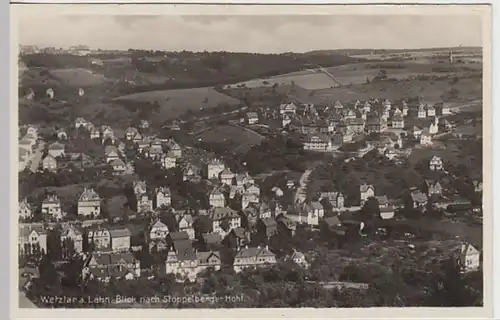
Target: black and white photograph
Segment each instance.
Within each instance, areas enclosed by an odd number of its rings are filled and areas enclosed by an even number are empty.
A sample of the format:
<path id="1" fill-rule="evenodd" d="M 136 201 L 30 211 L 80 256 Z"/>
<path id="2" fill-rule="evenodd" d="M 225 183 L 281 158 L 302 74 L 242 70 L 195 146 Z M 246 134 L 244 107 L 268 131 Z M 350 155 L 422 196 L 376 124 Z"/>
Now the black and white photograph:
<path id="1" fill-rule="evenodd" d="M 16 92 L 17 144 L 15 148 L 17 211 L 11 213 L 17 230 L 17 250 L 14 274 L 19 309 L 197 309 L 279 309 L 438 308 L 468 307 L 482 312 L 490 306 L 491 264 L 491 114 L 489 6 L 386 6 L 321 6 L 314 9 L 236 6 L 235 10 L 200 5 L 186 10 L 158 4 L 154 10 L 125 10 L 127 6 L 24 4 L 14 8 Z"/>

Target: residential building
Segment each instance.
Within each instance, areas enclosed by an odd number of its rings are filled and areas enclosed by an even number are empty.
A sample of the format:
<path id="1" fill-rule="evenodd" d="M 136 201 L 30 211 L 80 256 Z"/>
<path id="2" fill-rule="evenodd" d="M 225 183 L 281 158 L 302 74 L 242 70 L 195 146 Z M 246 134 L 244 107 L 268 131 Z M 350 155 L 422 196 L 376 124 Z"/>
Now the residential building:
<path id="1" fill-rule="evenodd" d="M 87 231 L 87 240 L 89 247 L 95 251 L 105 250 L 109 250 L 111 247 L 111 238 L 110 233 L 108 229 L 97 226 L 98 227 L 93 227 Z"/>
<path id="2" fill-rule="evenodd" d="M 111 239 L 111 247 L 112 251 L 128 251 L 130 248 L 130 243 L 131 233 L 129 229 L 127 228 L 120 228 L 116 227 L 118 228 L 113 228 L 109 230 L 110 237 Z"/>
<path id="3" fill-rule="evenodd" d="M 347 133 L 352 134 L 359 134 L 364 132 L 365 128 L 365 121 L 361 118 L 349 118 L 344 121 L 344 123 L 347 128 Z M 330 131 L 328 132 L 334 132 L 332 131 L 334 130 Z"/>
<path id="4" fill-rule="evenodd" d="M 138 129 L 134 127 L 128 127 L 125 132 L 125 138 L 128 140 L 132 141 L 139 133 Z"/>
<path id="5" fill-rule="evenodd" d="M 408 114 L 409 108 L 406 102 L 403 101 L 402 106 L 402 114 L 403 116 L 407 116 Z"/>
<path id="6" fill-rule="evenodd" d="M 43 254 L 47 252 L 47 232 L 42 226 L 29 224 L 31 225 L 25 226 L 19 226 L 19 235 L 18 242 L 19 254 L 24 255 L 31 255 L 39 253 Z"/>
<path id="7" fill-rule="evenodd" d="M 427 112 L 424 105 L 422 104 L 421 104 L 418 109 L 417 118 L 421 119 L 425 119 L 427 116 Z"/>
<path id="8" fill-rule="evenodd" d="M 166 187 L 156 188 L 156 208 L 158 208 L 164 206 L 168 207 L 171 206 L 171 192 L 170 188 Z"/>
<path id="9" fill-rule="evenodd" d="M 212 221 L 213 232 L 221 234 L 224 237 L 232 229 L 236 228 L 241 227 L 241 218 L 237 211 L 227 207 L 221 208 L 212 208 L 210 217 Z"/>
<path id="10" fill-rule="evenodd" d="M 177 164 L 177 157 L 175 157 L 174 153 L 170 151 L 166 153 L 168 154 L 163 154 L 161 157 L 162 166 L 166 169 L 175 168 Z"/>
<path id="11" fill-rule="evenodd" d="M 260 197 L 253 193 L 249 193 L 245 192 L 242 196 L 242 209 L 243 209 L 247 208 L 249 204 L 255 203 L 259 203 L 260 199 L 258 198 Z"/>
<path id="12" fill-rule="evenodd" d="M 41 211 L 43 215 L 50 217 L 54 219 L 61 219 L 63 215 L 62 216 L 61 204 L 59 198 L 55 195 L 49 195 L 43 200 L 42 204 Z"/>
<path id="13" fill-rule="evenodd" d="M 134 181 L 133 184 L 133 189 L 134 193 L 136 196 L 137 197 L 147 192 L 147 186 L 146 181 Z"/>
<path id="14" fill-rule="evenodd" d="M 153 223 L 149 229 L 148 234 L 148 240 L 151 240 L 166 239 L 166 238 L 170 231 L 166 224 L 162 222 L 162 221 L 158 219 Z"/>
<path id="15" fill-rule="evenodd" d="M 380 117 L 369 117 L 367 121 L 365 129 L 367 133 L 379 133 L 385 131 L 387 128 L 387 121 Z"/>
<path id="16" fill-rule="evenodd" d="M 112 143 L 115 143 L 115 137 L 113 129 L 110 126 L 104 125 L 102 127 L 101 125 L 101 130 L 102 134 L 101 135 L 103 144 L 106 140 L 110 139 Z"/>
<path id="17" fill-rule="evenodd" d="M 77 117 L 75 120 L 75 128 L 77 128 L 77 129 L 81 127 L 85 128 L 87 124 L 87 121 L 85 119 L 81 117 Z"/>
<path id="18" fill-rule="evenodd" d="M 393 206 L 386 206 L 388 207 L 384 207 L 380 208 L 380 215 L 381 219 L 386 220 L 393 219 L 395 215 L 395 210 Z"/>
<path id="19" fill-rule="evenodd" d="M 46 97 L 50 99 L 53 99 L 54 97 L 54 90 L 52 88 L 48 88 L 46 91 Z"/>
<path id="20" fill-rule="evenodd" d="M 433 144 L 432 139 L 432 137 L 428 130 L 424 130 L 421 135 L 420 138 L 420 144 L 423 146 L 430 146 Z"/>
<path id="21" fill-rule="evenodd" d="M 78 200 L 78 214 L 84 216 L 91 216 L 96 217 L 100 216 L 101 212 L 101 200 L 99 196 L 93 189 L 89 189 L 85 188 Z"/>
<path id="22" fill-rule="evenodd" d="M 292 255 L 291 256 L 291 260 L 295 263 L 304 268 L 308 268 L 309 264 L 306 259 L 305 255 L 301 252 L 297 251 L 294 248 L 294 251 Z"/>
<path id="23" fill-rule="evenodd" d="M 246 115 L 246 119 L 248 124 L 250 125 L 257 124 L 259 120 L 258 116 L 256 112 L 248 112 Z"/>
<path id="24" fill-rule="evenodd" d="M 427 117 L 432 117 L 436 116 L 436 111 L 434 107 L 432 106 L 428 106 L 427 109 Z"/>
<path id="25" fill-rule="evenodd" d="M 232 185 L 232 182 L 234 177 L 234 173 L 232 173 L 230 169 L 224 169 L 220 174 L 220 181 L 224 184 L 228 185 Z"/>
<path id="26" fill-rule="evenodd" d="M 105 154 L 107 163 L 109 163 L 114 160 L 118 160 L 119 158 L 119 152 L 116 146 L 108 145 L 105 149 Z"/>
<path id="27" fill-rule="evenodd" d="M 333 210 L 344 208 L 344 197 L 342 193 L 333 191 L 335 192 L 323 192 L 321 193 L 319 198 L 320 202 L 324 199 L 326 199 L 331 205 Z"/>
<path id="28" fill-rule="evenodd" d="M 473 183 L 475 193 L 482 193 L 483 191 L 483 182 L 478 180 L 474 180 Z"/>
<path id="29" fill-rule="evenodd" d="M 427 195 L 419 191 L 412 191 L 411 194 L 411 199 L 413 206 L 413 208 L 423 208 L 427 205 L 428 201 L 428 199 Z"/>
<path id="30" fill-rule="evenodd" d="M 68 242 L 71 242 L 73 250 L 77 253 L 83 252 L 83 234 L 81 230 L 77 227 L 69 224 L 63 224 L 60 234 L 61 247 L 63 249 L 68 246 Z"/>
<path id="31" fill-rule="evenodd" d="M 100 131 L 98 131 L 100 130 L 94 127 L 93 127 L 91 128 L 90 128 L 89 132 L 91 140 L 92 139 L 100 139 L 101 135 Z"/>
<path id="32" fill-rule="evenodd" d="M 104 282 L 108 282 L 112 279 L 123 280 L 132 280 L 140 277 L 141 272 L 140 265 L 140 261 L 135 258 L 132 253 L 126 252 L 120 252 L 122 253 L 114 252 L 105 253 L 97 252 L 99 253 L 94 253 L 85 261 L 83 270 L 82 271 L 82 275 L 83 279 L 95 279 Z"/>
<path id="33" fill-rule="evenodd" d="M 397 129 L 403 129 L 404 127 L 404 119 L 402 115 L 399 115 L 397 114 L 393 116 L 392 121 L 392 128 Z"/>
<path id="34" fill-rule="evenodd" d="M 382 195 L 384 196 L 374 196 L 375 200 L 376 199 L 379 206 L 379 208 L 385 208 L 389 206 L 389 201 L 386 195 Z"/>
<path id="35" fill-rule="evenodd" d="M 142 194 L 142 195 L 137 197 L 137 210 L 139 213 L 143 213 L 152 212 L 153 210 L 153 201 L 152 201 L 147 193 Z"/>
<path id="36" fill-rule="evenodd" d="M 360 188 L 360 205 L 363 206 L 366 201 L 370 198 L 375 196 L 375 189 L 373 185 L 369 185 L 365 183 L 366 184 L 361 185 Z"/>
<path id="37" fill-rule="evenodd" d="M 66 131 L 63 129 L 58 129 L 56 132 L 57 138 L 60 140 L 67 140 L 68 138 Z"/>
<path id="38" fill-rule="evenodd" d="M 221 208 L 225 207 L 226 203 L 225 202 L 225 197 L 220 188 L 214 188 L 212 192 L 210 193 L 209 198 L 209 203 L 211 207 Z"/>
<path id="39" fill-rule="evenodd" d="M 173 140 L 169 139 L 171 140 L 167 141 L 167 147 L 168 147 L 170 152 L 177 158 L 181 158 L 182 156 L 182 149 L 178 143 Z"/>
<path id="40" fill-rule="evenodd" d="M 163 153 L 163 144 L 161 140 L 160 139 L 156 139 L 152 141 L 149 150 L 149 157 L 153 159 L 156 159 L 161 158 L 161 157 Z"/>
<path id="41" fill-rule="evenodd" d="M 479 270 L 481 262 L 481 255 L 479 251 L 472 245 L 468 243 L 463 243 L 460 248 L 460 252 L 459 261 L 463 272 L 470 272 Z"/>
<path id="42" fill-rule="evenodd" d="M 262 247 L 247 247 L 239 251 L 236 255 L 233 264 L 234 269 L 237 273 L 247 268 L 255 268 L 275 264 L 276 262 L 276 258 L 274 254 L 267 247 Z"/>
<path id="43" fill-rule="evenodd" d="M 127 165 L 120 159 L 114 159 L 108 162 L 111 167 L 113 168 L 114 174 L 121 174 L 125 173 L 127 169 Z"/>
<path id="44" fill-rule="evenodd" d="M 441 195 L 442 193 L 442 187 L 439 181 L 427 180 L 425 180 L 424 190 L 427 194 L 429 198 L 430 197 L 434 195 Z"/>
<path id="45" fill-rule="evenodd" d="M 18 207 L 18 214 L 19 218 L 24 219 L 29 219 L 33 217 L 33 212 L 31 206 L 28 202 L 26 198 L 19 202 Z"/>
<path id="46" fill-rule="evenodd" d="M 310 135 L 305 138 L 302 143 L 303 145 L 304 150 L 319 151 L 327 151 L 332 149 L 332 143 L 329 137 L 325 135 L 321 135 L 317 134 L 319 135 Z"/>
<path id="47" fill-rule="evenodd" d="M 194 240 L 195 238 L 195 231 L 193 227 L 193 217 L 189 214 L 185 214 L 183 215 L 179 215 L 176 217 L 178 226 L 178 231 L 181 232 L 186 232 L 188 235 L 190 240 Z"/>
<path id="48" fill-rule="evenodd" d="M 221 173 L 225 170 L 225 166 L 223 162 L 219 159 L 212 159 L 207 165 L 207 179 L 218 179 L 220 174 Z"/>
<path id="49" fill-rule="evenodd" d="M 290 113 L 295 114 L 297 109 L 297 106 L 293 103 L 284 103 L 286 104 L 281 104 L 279 108 L 280 110 L 280 114 L 282 115 L 286 113 Z"/>
<path id="50" fill-rule="evenodd" d="M 65 154 L 65 146 L 58 142 L 55 142 L 51 144 L 48 149 L 48 154 L 55 158 L 57 157 L 64 156 Z"/>
<path id="51" fill-rule="evenodd" d="M 353 138 L 352 134 L 347 132 L 345 133 L 338 132 L 334 134 L 332 138 L 332 144 L 336 145 L 340 145 L 345 143 L 349 143 L 352 142 Z"/>
<path id="52" fill-rule="evenodd" d="M 422 134 L 422 129 L 418 128 L 420 127 L 414 126 L 413 127 L 411 131 L 411 133 L 414 138 L 414 139 L 419 140 Z"/>
<path id="53" fill-rule="evenodd" d="M 441 158 L 437 156 L 433 156 L 431 160 L 430 161 L 429 166 L 430 170 L 434 171 L 443 170 L 443 163 Z"/>
<path id="54" fill-rule="evenodd" d="M 451 114 L 451 110 L 449 105 L 445 103 L 441 102 L 442 103 L 437 103 L 435 104 L 436 114 L 442 116 L 450 115 Z"/>
<path id="55" fill-rule="evenodd" d="M 273 218 L 263 218 L 258 221 L 258 225 L 257 227 L 259 232 L 264 235 L 268 238 L 278 233 L 277 223 L 275 219 Z"/>
<path id="56" fill-rule="evenodd" d="M 319 220 L 323 218 L 324 216 L 324 209 L 320 202 L 315 201 L 305 205 L 305 208 L 307 216 L 307 221 L 308 225 L 313 226 L 318 226 L 319 224 Z"/>
<path id="57" fill-rule="evenodd" d="M 42 161 L 42 166 L 43 170 L 54 171 L 58 170 L 57 169 L 57 161 L 52 155 L 48 154 Z"/>
<path id="58" fill-rule="evenodd" d="M 192 247 L 186 243 L 187 244 L 178 249 L 169 252 L 166 260 L 165 269 L 167 274 L 175 274 L 177 282 L 181 282 L 188 281 L 192 282 L 196 281 L 197 275 L 205 270 L 212 267 L 215 271 L 220 270 L 221 264 L 220 252 L 195 252 Z"/>

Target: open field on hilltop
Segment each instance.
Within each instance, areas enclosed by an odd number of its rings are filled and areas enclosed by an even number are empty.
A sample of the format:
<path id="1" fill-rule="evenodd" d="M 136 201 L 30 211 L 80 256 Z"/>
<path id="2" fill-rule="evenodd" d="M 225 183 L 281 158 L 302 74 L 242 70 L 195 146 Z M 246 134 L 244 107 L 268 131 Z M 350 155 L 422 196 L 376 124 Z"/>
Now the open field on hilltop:
<path id="1" fill-rule="evenodd" d="M 204 88 L 181 89 L 143 92 L 122 96 L 114 99 L 115 101 L 142 102 L 158 103 L 160 106 L 159 117 L 165 120 L 181 116 L 185 114 L 189 110 L 198 110 L 202 108 L 206 109 L 216 107 L 221 104 L 238 105 L 240 101 L 227 95 L 221 93 L 210 87 L 202 87 Z"/>
<path id="2" fill-rule="evenodd" d="M 228 89 L 243 85 L 248 88 L 263 87 L 271 87 L 276 84 L 279 86 L 286 86 L 294 84 L 305 89 L 312 90 L 329 88 L 338 84 L 326 74 L 313 70 L 309 71 L 301 71 L 297 73 L 285 74 L 279 76 L 263 79 L 256 79 L 224 87 Z"/>
<path id="3" fill-rule="evenodd" d="M 376 97 L 381 98 L 387 98 L 391 100 L 406 99 L 412 97 L 419 96 L 429 103 L 440 102 L 447 99 L 443 95 L 448 91 L 455 88 L 458 92 L 455 101 L 470 101 L 482 98 L 482 85 L 480 80 L 475 78 L 462 78 L 456 84 L 451 84 L 451 80 L 420 80 L 396 81 L 384 81 L 354 85 L 345 87 L 317 90 L 309 95 L 305 95 L 302 99 L 312 99 L 311 103 L 330 102 L 334 100 L 348 101 L 355 100 L 365 100 Z"/>
<path id="4" fill-rule="evenodd" d="M 249 150 L 252 146 L 260 144 L 263 138 L 263 137 L 258 134 L 247 129 L 230 125 L 220 125 L 212 128 L 198 135 L 197 138 L 202 140 L 199 142 L 210 143 L 227 143 L 231 145 L 231 151 L 240 153 L 244 153 Z"/>
<path id="5" fill-rule="evenodd" d="M 94 73 L 90 70 L 81 68 L 73 68 L 71 69 L 60 69 L 50 70 L 50 73 L 55 77 L 60 80 L 62 84 L 65 84 L 77 86 L 89 86 L 98 85 L 110 80 L 108 80 L 104 75 Z"/>

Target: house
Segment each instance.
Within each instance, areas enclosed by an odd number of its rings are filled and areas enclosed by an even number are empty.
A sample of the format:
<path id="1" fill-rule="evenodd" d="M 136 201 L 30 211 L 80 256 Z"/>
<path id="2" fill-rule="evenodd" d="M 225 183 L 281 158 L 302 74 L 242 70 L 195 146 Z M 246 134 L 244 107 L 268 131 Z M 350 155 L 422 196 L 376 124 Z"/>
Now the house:
<path id="1" fill-rule="evenodd" d="M 433 171 L 443 170 L 443 163 L 441 158 L 437 156 L 433 156 L 430 161 L 429 165 L 429 169 Z"/>
<path id="2" fill-rule="evenodd" d="M 424 189 L 428 196 L 429 197 L 433 196 L 434 195 L 441 195 L 442 193 L 442 187 L 439 181 L 427 180 L 425 180 L 425 182 Z"/>
<path id="3" fill-rule="evenodd" d="M 240 195 L 244 194 L 245 189 L 244 186 L 240 185 L 231 185 L 229 192 L 229 198 L 233 200 L 236 195 Z"/>
<path id="4" fill-rule="evenodd" d="M 230 169 L 224 169 L 220 174 L 220 180 L 223 184 L 230 185 L 231 185 L 234 177 L 234 173 L 232 173 Z"/>
<path id="5" fill-rule="evenodd" d="M 459 261 L 461 268 L 463 272 L 470 272 L 479 270 L 481 262 L 481 255 L 479 251 L 472 245 L 468 243 L 463 243 L 460 248 L 460 252 Z"/>
<path id="6" fill-rule="evenodd" d="M 81 117 L 77 117 L 75 120 L 75 128 L 77 128 L 77 129 L 81 127 L 85 128 L 87 124 L 87 121 L 85 119 Z"/>
<path id="7" fill-rule="evenodd" d="M 58 129 L 56 132 L 57 138 L 60 140 L 67 140 L 68 138 L 66 131 L 63 129 Z"/>
<path id="8" fill-rule="evenodd" d="M 167 258 L 165 264 L 165 270 L 166 274 L 172 274 L 176 276 L 176 281 L 183 282 L 187 280 L 193 282 L 195 281 L 199 271 L 197 267 L 198 263 L 197 259 L 197 255 L 191 244 L 189 240 L 185 241 L 178 241 L 174 249 L 168 252 Z"/>
<path id="9" fill-rule="evenodd" d="M 43 170 L 54 171 L 58 170 L 57 169 L 57 161 L 52 155 L 48 154 L 42 161 L 42 166 Z"/>
<path id="10" fill-rule="evenodd" d="M 288 113 L 296 114 L 297 106 L 293 103 L 284 103 L 286 104 L 281 104 L 279 107 L 281 116 L 282 115 Z"/>
<path id="11" fill-rule="evenodd" d="M 31 206 L 28 202 L 27 199 L 23 199 L 23 200 L 19 202 L 18 207 L 18 214 L 19 218 L 24 219 L 29 219 L 33 217 L 33 212 Z"/>
<path id="12" fill-rule="evenodd" d="M 284 194 L 283 190 L 281 188 L 277 187 L 273 187 L 271 190 L 275 195 L 277 197 L 282 197 Z"/>
<path id="13" fill-rule="evenodd" d="M 436 116 L 436 111 L 434 107 L 432 106 L 427 106 L 427 117 L 432 117 Z"/>
<path id="14" fill-rule="evenodd" d="M 81 230 L 77 227 L 68 224 L 64 224 L 61 229 L 60 234 L 61 248 L 68 248 L 68 242 L 71 242 L 73 250 L 77 253 L 83 252 L 83 234 Z"/>
<path id="15" fill-rule="evenodd" d="M 306 259 L 305 255 L 301 252 L 297 251 L 294 249 L 293 254 L 292 254 L 290 259 L 295 263 L 304 268 L 308 268 L 309 264 Z"/>
<path id="16" fill-rule="evenodd" d="M 247 206 L 253 203 L 259 203 L 260 200 L 258 195 L 251 193 L 244 192 L 242 196 L 241 203 L 242 201 L 242 209 L 249 207 Z"/>
<path id="17" fill-rule="evenodd" d="M 209 250 L 218 249 L 221 247 L 221 243 L 223 239 L 220 234 L 216 233 L 203 233 L 201 236 L 200 242 L 204 245 L 205 250 Z M 235 231 L 233 229 L 231 232 Z"/>
<path id="18" fill-rule="evenodd" d="M 345 133 L 338 132 L 334 134 L 332 138 L 332 144 L 337 145 L 343 145 L 341 144 L 352 142 L 353 138 L 353 136 L 352 134 L 347 132 Z"/>
<path id="19" fill-rule="evenodd" d="M 478 180 L 474 180 L 473 182 L 474 190 L 475 193 L 482 193 L 483 191 L 483 182 Z"/>
<path id="20" fill-rule="evenodd" d="M 194 240 L 195 238 L 195 231 L 193 227 L 193 218 L 190 214 L 186 214 L 184 215 L 178 215 L 176 218 L 178 226 L 178 231 L 181 232 L 186 232 L 188 235 L 190 240 Z"/>
<path id="21" fill-rule="evenodd" d="M 437 115 L 444 116 L 449 115 L 451 114 L 451 110 L 449 105 L 445 103 L 441 102 L 440 103 L 436 103 L 434 106 L 436 110 Z"/>
<path id="22" fill-rule="evenodd" d="M 212 221 L 212 226 L 213 232 L 221 234 L 221 236 L 224 236 L 233 229 L 236 228 L 241 227 L 241 218 L 239 214 L 234 210 L 230 208 L 226 207 L 221 208 L 217 207 L 211 210 L 210 217 Z"/>
<path id="23" fill-rule="evenodd" d="M 430 123 L 429 128 L 429 134 L 434 135 L 432 134 L 437 134 L 439 131 L 439 121 L 437 117 L 435 117 L 433 122 Z"/>
<path id="24" fill-rule="evenodd" d="M 87 232 L 87 242 L 89 246 L 93 249 L 97 251 L 103 250 L 107 250 L 111 248 L 111 240 L 110 233 L 108 229 L 98 226 L 96 227 L 91 227 Z"/>
<path id="25" fill-rule="evenodd" d="M 450 131 L 453 129 L 453 126 L 447 119 L 441 118 L 439 124 L 442 129 L 444 129 L 443 131 L 449 132 Z"/>
<path id="26" fill-rule="evenodd" d="M 303 148 L 304 150 L 317 151 L 327 151 L 332 149 L 332 142 L 328 136 L 320 134 L 316 135 L 308 135 L 302 142 Z"/>
<path id="27" fill-rule="evenodd" d="M 418 119 L 425 119 L 427 116 L 427 112 L 424 105 L 422 104 L 421 104 L 418 109 L 417 116 Z"/>
<path id="28" fill-rule="evenodd" d="M 48 88 L 46 91 L 46 97 L 50 98 L 48 99 L 53 99 L 54 97 L 54 90 L 52 88 Z"/>
<path id="29" fill-rule="evenodd" d="M 430 146 L 433 144 L 432 139 L 432 137 L 428 130 L 424 130 L 421 135 L 420 138 L 420 144 L 423 146 Z"/>
<path id="30" fill-rule="evenodd" d="M 134 139 L 139 133 L 138 129 L 137 129 L 134 127 L 128 127 L 125 131 L 125 138 L 130 141 L 134 140 Z"/>
<path id="31" fill-rule="evenodd" d="M 316 201 L 313 201 L 313 202 L 306 204 L 305 209 L 306 209 L 307 217 L 307 223 L 311 226 L 318 226 L 319 224 L 319 220 L 323 218 L 324 216 L 324 209 L 322 204 Z"/>
<path id="32" fill-rule="evenodd" d="M 100 130 L 94 127 L 91 127 L 89 131 L 90 135 L 90 139 L 100 139 L 101 135 Z"/>
<path id="33" fill-rule="evenodd" d="M 286 128 L 290 123 L 291 125 L 292 120 L 289 116 L 285 115 L 283 115 L 282 124 L 282 128 Z"/>
<path id="34" fill-rule="evenodd" d="M 276 262 L 276 258 L 274 254 L 267 247 L 262 247 L 253 247 L 241 249 L 236 255 L 234 259 L 233 266 L 234 270 L 238 273 L 247 268 L 255 268 L 275 264 Z"/>
<path id="35" fill-rule="evenodd" d="M 42 202 L 41 211 L 43 215 L 48 216 L 54 219 L 58 219 L 62 218 L 62 214 L 61 205 L 59 198 L 55 195 L 48 195 Z"/>
<path id="36" fill-rule="evenodd" d="M 110 139 L 112 143 L 115 143 L 115 137 L 113 129 L 109 126 L 107 125 L 103 125 L 102 127 L 101 125 L 101 130 L 102 134 L 101 135 L 103 144 L 106 140 Z"/>
<path id="37" fill-rule="evenodd" d="M 224 171 L 225 170 L 225 166 L 223 162 L 219 159 L 212 159 L 207 165 L 207 179 L 218 179 L 220 175 L 220 173 Z"/>
<path id="38" fill-rule="evenodd" d="M 161 160 L 162 166 L 166 169 L 175 168 L 177 164 L 177 157 L 175 157 L 174 153 L 170 151 L 166 153 L 168 154 L 164 154 L 161 156 Z"/>
<path id="39" fill-rule="evenodd" d="M 48 148 L 48 154 L 55 158 L 60 156 L 64 156 L 65 152 L 65 146 L 58 142 L 53 142 Z"/>
<path id="40" fill-rule="evenodd" d="M 31 255 L 39 252 L 43 254 L 47 253 L 47 231 L 42 227 L 38 225 L 33 225 L 29 224 L 28 226 L 19 226 L 18 243 L 19 253 L 22 255 Z"/>
<path id="41" fill-rule="evenodd" d="M 391 121 L 392 127 L 392 128 L 397 129 L 403 129 L 404 127 L 404 119 L 402 115 L 398 114 L 395 114 Z"/>
<path id="42" fill-rule="evenodd" d="M 177 158 L 181 158 L 182 156 L 182 149 L 178 143 L 171 139 L 167 141 L 167 147 L 168 147 L 170 152 Z"/>
<path id="43" fill-rule="evenodd" d="M 171 193 L 170 188 L 166 187 L 156 188 L 156 208 L 158 208 L 164 206 L 168 207 L 171 206 Z"/>
<path id="44" fill-rule="evenodd" d="M 381 219 L 386 220 L 393 219 L 395 214 L 395 210 L 393 206 L 386 206 L 388 207 L 384 207 L 380 208 L 380 215 Z"/>
<path id="45" fill-rule="evenodd" d="M 139 278 L 141 274 L 140 261 L 135 258 L 132 253 L 126 252 L 97 252 L 90 255 L 85 262 L 82 272 L 82 276 L 84 280 L 89 279 L 95 279 L 104 282 L 108 282 L 112 279 L 117 279 L 130 280 Z"/>
<path id="46" fill-rule="evenodd" d="M 269 238 L 270 237 L 278 233 L 277 223 L 275 219 L 273 218 L 264 218 L 259 220 L 257 228 L 259 233 L 260 233 L 264 235 Z"/>
<path id="47" fill-rule="evenodd" d="M 215 272 L 216 271 L 220 270 L 221 266 L 221 259 L 220 252 L 216 251 L 211 251 L 207 252 L 198 252 L 196 253 L 197 255 L 199 272 L 203 272 L 205 270 L 209 268 L 213 268 Z"/>
<path id="48" fill-rule="evenodd" d="M 334 100 L 333 107 L 336 109 L 342 109 L 344 107 L 342 103 L 340 102 L 342 101 L 337 100 L 335 102 Z"/>
<path id="49" fill-rule="evenodd" d="M 146 181 L 134 181 L 133 184 L 133 190 L 136 197 L 141 195 L 147 192 L 147 186 Z"/>
<path id="50" fill-rule="evenodd" d="M 147 193 L 145 193 L 137 197 L 137 211 L 140 213 L 145 213 L 152 212 L 153 210 L 153 201 L 152 201 Z"/>
<path id="51" fill-rule="evenodd" d="M 217 207 L 221 208 L 225 207 L 226 203 L 225 202 L 225 197 L 220 188 L 214 188 L 210 194 L 209 197 L 209 203 L 211 207 Z"/>
<path id="52" fill-rule="evenodd" d="M 107 163 L 109 163 L 113 160 L 118 160 L 119 158 L 119 152 L 116 146 L 108 145 L 105 149 L 105 154 Z"/>
<path id="53" fill-rule="evenodd" d="M 365 128 L 366 132 L 370 134 L 371 133 L 379 133 L 385 131 L 387 128 L 387 121 L 380 117 L 372 117 L 368 118 Z"/>
<path id="54" fill-rule="evenodd" d="M 183 168 L 182 173 L 183 171 L 183 181 L 199 181 L 201 178 L 200 174 L 199 176 L 200 170 L 197 166 L 189 163 Z"/>
<path id="55" fill-rule="evenodd" d="M 359 134 L 365 131 L 365 121 L 361 118 L 349 118 L 344 121 L 344 123 L 347 128 L 347 133 L 352 134 Z M 332 131 L 334 130 L 330 131 L 328 132 L 334 132 Z"/>
<path id="56" fill-rule="evenodd" d="M 422 134 L 422 129 L 418 128 L 420 127 L 414 126 L 413 127 L 411 130 L 411 133 L 414 138 L 414 139 L 419 140 Z"/>
<path id="57" fill-rule="evenodd" d="M 111 240 L 111 247 L 112 251 L 128 251 L 130 248 L 130 243 L 131 233 L 129 229 L 127 228 L 113 228 L 109 230 L 109 232 Z"/>
<path id="58" fill-rule="evenodd" d="M 379 206 L 379 208 L 385 208 L 389 206 L 389 201 L 386 195 L 382 195 L 384 196 L 375 196 L 374 198 L 376 199 Z"/>
<path id="59" fill-rule="evenodd" d="M 253 194 L 257 196 L 257 197 L 260 196 L 260 189 L 257 185 L 253 184 L 247 184 L 245 187 L 245 193 L 249 194 Z"/>
<path id="60" fill-rule="evenodd" d="M 326 199 L 331 205 L 333 209 L 339 209 L 344 208 L 344 197 L 342 193 L 333 191 L 334 192 L 323 192 L 321 193 L 319 198 L 320 202 L 324 199 Z"/>
<path id="61" fill-rule="evenodd" d="M 156 159 L 161 158 L 161 157 L 163 153 L 163 144 L 161 140 L 160 139 L 156 139 L 152 141 L 149 150 L 149 157 L 153 159 Z"/>
<path id="62" fill-rule="evenodd" d="M 403 116 L 407 116 L 408 114 L 409 108 L 406 102 L 404 101 L 403 100 L 402 107 L 402 114 Z"/>
<path id="63" fill-rule="evenodd" d="M 127 165 L 120 159 L 114 159 L 110 161 L 109 160 L 109 165 L 113 168 L 114 174 L 120 174 L 124 173 L 127 169 Z"/>
<path id="64" fill-rule="evenodd" d="M 78 200 L 78 214 L 85 216 L 92 216 L 96 217 L 100 216 L 101 210 L 101 206 L 100 202 L 101 200 L 99 196 L 93 189 L 89 189 L 85 188 Z"/>
<path id="65" fill-rule="evenodd" d="M 246 115 L 247 122 L 249 125 L 256 124 L 257 124 L 259 120 L 258 116 L 256 112 L 248 112 Z"/>
<path id="66" fill-rule="evenodd" d="M 166 238 L 169 233 L 169 229 L 165 223 L 158 219 L 153 223 L 149 229 L 148 234 L 148 241 L 151 240 L 166 239 Z"/>
<path id="67" fill-rule="evenodd" d="M 428 198 L 427 195 L 419 191 L 412 191 L 411 194 L 411 199 L 413 206 L 413 208 L 422 208 L 426 206 L 428 202 Z"/>
<path id="68" fill-rule="evenodd" d="M 375 190 L 373 185 L 367 185 L 365 182 L 364 184 L 360 186 L 360 205 L 363 206 L 366 201 L 370 198 L 375 196 Z"/>

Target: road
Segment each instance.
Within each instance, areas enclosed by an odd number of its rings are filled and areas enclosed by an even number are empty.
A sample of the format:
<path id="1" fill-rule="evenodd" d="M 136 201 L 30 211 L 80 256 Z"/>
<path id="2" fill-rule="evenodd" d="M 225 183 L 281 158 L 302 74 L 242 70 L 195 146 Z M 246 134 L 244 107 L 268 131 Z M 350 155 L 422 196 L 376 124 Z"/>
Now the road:
<path id="1" fill-rule="evenodd" d="M 43 152 L 45 144 L 45 142 L 41 141 L 40 141 L 36 149 L 32 155 L 30 161 L 30 170 L 33 172 L 35 172 L 39 170 L 40 163 L 42 159 Z"/>

